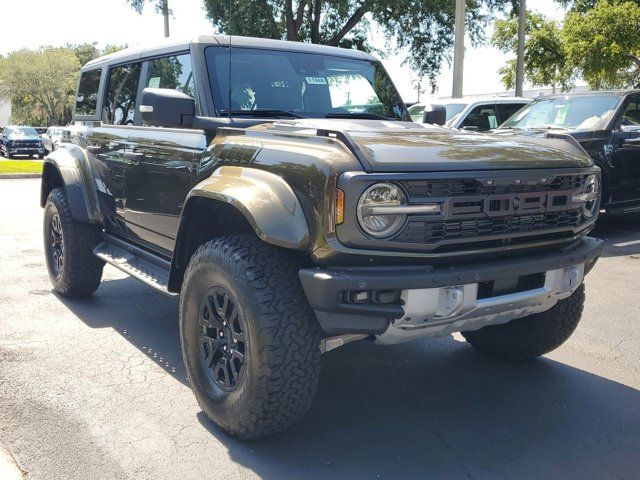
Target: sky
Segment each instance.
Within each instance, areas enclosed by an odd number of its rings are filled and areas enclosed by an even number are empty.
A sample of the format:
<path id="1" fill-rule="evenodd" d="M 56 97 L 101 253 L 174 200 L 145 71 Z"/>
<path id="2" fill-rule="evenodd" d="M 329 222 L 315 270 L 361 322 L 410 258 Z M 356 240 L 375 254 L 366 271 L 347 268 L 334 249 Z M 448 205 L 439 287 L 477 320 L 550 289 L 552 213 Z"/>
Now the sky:
<path id="1" fill-rule="evenodd" d="M 99 47 L 109 44 L 126 44 L 133 46 L 152 43 L 163 39 L 163 19 L 152 6 L 147 6 L 142 15 L 138 14 L 123 0 L 4 0 L 0 33 L 0 54 L 5 55 L 11 51 L 23 48 L 36 48 L 43 45 L 59 45 L 97 42 Z M 465 51 L 463 95 L 471 95 L 504 92 L 497 70 L 511 57 L 488 46 L 472 48 L 467 38 Z M 202 0 L 169 0 L 173 16 L 170 21 L 171 38 L 187 39 L 197 35 L 215 33 L 211 23 L 206 19 Z M 405 101 L 417 101 L 417 91 L 412 85 L 413 75 L 409 68 L 401 64 L 406 57 L 403 53 L 387 55 L 382 61 Z M 528 0 L 527 8 L 558 20 L 563 17 L 563 9 L 553 0 Z M 442 73 L 438 76 L 436 98 L 450 96 L 452 87 L 452 71 L 448 65 L 443 65 Z M 384 50 L 384 41 L 373 40 L 374 46 Z M 492 34 L 492 26 L 486 30 L 487 39 Z M 374 30 L 372 37 L 379 38 Z"/>

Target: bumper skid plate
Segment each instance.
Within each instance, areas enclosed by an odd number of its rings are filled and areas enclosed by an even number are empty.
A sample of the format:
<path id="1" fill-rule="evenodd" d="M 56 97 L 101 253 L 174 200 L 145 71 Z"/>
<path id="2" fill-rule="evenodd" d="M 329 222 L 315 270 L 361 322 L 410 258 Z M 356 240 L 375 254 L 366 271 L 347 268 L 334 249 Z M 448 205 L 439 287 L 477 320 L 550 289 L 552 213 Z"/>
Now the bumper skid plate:
<path id="1" fill-rule="evenodd" d="M 520 257 L 444 267 L 391 267 L 336 269 L 302 269 L 299 274 L 306 296 L 326 334 L 335 335 L 354 333 L 374 335 L 380 343 L 396 343 L 423 336 L 445 335 L 457 331 L 473 330 L 487 325 L 503 323 L 551 308 L 559 300 L 572 294 L 600 256 L 603 244 L 601 240 L 586 237 L 576 244 L 567 248 Z M 483 283 L 540 274 L 540 285 L 511 292 L 479 295 L 479 286 Z M 374 292 L 399 291 L 398 301 L 393 303 L 347 302 L 345 292 L 361 292 Z"/>

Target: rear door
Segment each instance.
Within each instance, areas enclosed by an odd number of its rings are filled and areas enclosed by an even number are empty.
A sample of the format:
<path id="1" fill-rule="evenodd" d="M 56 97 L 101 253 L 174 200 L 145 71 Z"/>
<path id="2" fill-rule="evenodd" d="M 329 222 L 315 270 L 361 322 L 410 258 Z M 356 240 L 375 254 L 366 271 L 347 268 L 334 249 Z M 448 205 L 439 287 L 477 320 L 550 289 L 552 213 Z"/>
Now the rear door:
<path id="1" fill-rule="evenodd" d="M 130 129 L 125 156 L 131 161 L 126 180 L 126 204 L 125 217 L 128 230 L 139 242 L 167 254 L 173 249 L 178 228 L 179 219 L 187 194 L 194 184 L 194 169 L 196 160 L 207 144 L 203 130 L 187 129 L 173 129 L 141 126 L 137 120 Z M 140 91 L 146 87 L 176 89 L 195 98 L 196 94 L 191 62 L 189 53 L 181 53 L 149 60 L 145 64 Z"/>
<path id="2" fill-rule="evenodd" d="M 614 201 L 640 201 L 640 138 L 621 138 L 614 141 L 612 158 L 617 186 Z M 619 117 L 616 121 L 616 127 L 614 131 L 640 134 L 640 93 L 629 97 L 624 104 Z"/>
<path id="3" fill-rule="evenodd" d="M 92 129 L 87 139 L 87 149 L 97 180 L 97 188 L 100 193 L 101 206 L 107 225 L 107 229 L 113 232 L 126 235 L 125 214 L 125 205 L 126 191 L 125 178 L 131 162 L 125 155 L 125 149 L 129 132 L 129 121 L 133 122 L 133 117 L 137 103 L 137 97 L 142 64 L 138 62 L 109 67 L 106 92 L 101 113 L 101 125 Z"/>

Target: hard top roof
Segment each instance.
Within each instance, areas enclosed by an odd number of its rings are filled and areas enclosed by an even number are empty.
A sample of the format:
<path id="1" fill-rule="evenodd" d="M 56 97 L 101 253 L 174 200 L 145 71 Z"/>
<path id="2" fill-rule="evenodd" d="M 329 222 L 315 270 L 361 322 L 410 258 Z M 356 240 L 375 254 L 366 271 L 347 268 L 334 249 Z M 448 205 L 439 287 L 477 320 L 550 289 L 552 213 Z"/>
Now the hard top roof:
<path id="1" fill-rule="evenodd" d="M 280 50 L 338 56 L 357 59 L 376 60 L 372 55 L 361 51 L 308 43 L 304 42 L 294 42 L 250 37 L 218 35 L 198 36 L 190 40 L 183 41 L 169 40 L 151 45 L 128 48 L 94 59 L 83 66 L 82 70 L 88 70 L 107 65 L 122 63 L 174 52 L 187 51 L 192 44 L 228 46 L 230 38 L 232 47 L 259 48 L 270 50 Z"/>

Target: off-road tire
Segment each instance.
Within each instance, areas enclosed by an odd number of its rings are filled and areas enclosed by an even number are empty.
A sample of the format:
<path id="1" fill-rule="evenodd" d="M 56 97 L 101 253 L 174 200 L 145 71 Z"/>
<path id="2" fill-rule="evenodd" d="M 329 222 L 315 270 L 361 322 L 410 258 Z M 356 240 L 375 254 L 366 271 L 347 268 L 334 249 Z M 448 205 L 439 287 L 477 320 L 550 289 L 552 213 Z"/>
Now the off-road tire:
<path id="1" fill-rule="evenodd" d="M 320 371 L 320 330 L 312 310 L 306 300 L 298 278 L 299 265 L 292 253 L 264 242 L 253 236 L 236 235 L 216 239 L 202 245 L 192 257 L 186 270 L 180 300 L 180 336 L 184 362 L 192 388 L 201 407 L 213 423 L 232 435 L 244 439 L 265 436 L 285 429 L 302 417 L 310 407 L 316 392 Z M 202 361 L 206 354 L 202 349 L 201 302 L 213 288 L 228 291 L 246 326 L 248 360 L 244 365 L 245 370 L 232 391 L 226 391 L 218 385 Z"/>
<path id="2" fill-rule="evenodd" d="M 75 297 L 81 297 L 91 295 L 98 287 L 101 281 L 104 263 L 93 254 L 93 250 L 101 240 L 101 231 L 98 226 L 77 221 L 73 218 L 64 189 L 58 187 L 51 190 L 48 196 L 44 211 L 44 225 L 43 232 L 45 256 L 50 279 L 56 292 L 64 296 Z M 62 270 L 55 269 L 53 256 L 51 230 L 55 215 L 59 217 L 62 236 L 61 242 L 64 254 L 62 258 Z"/>
<path id="3" fill-rule="evenodd" d="M 560 301 L 553 307 L 547 311 L 511 321 L 505 324 L 485 327 L 476 331 L 462 332 L 462 334 L 471 345 L 484 354 L 511 362 L 524 362 L 548 353 L 561 345 L 569 338 L 576 328 L 581 318 L 585 298 L 584 283 L 569 297 Z"/>

